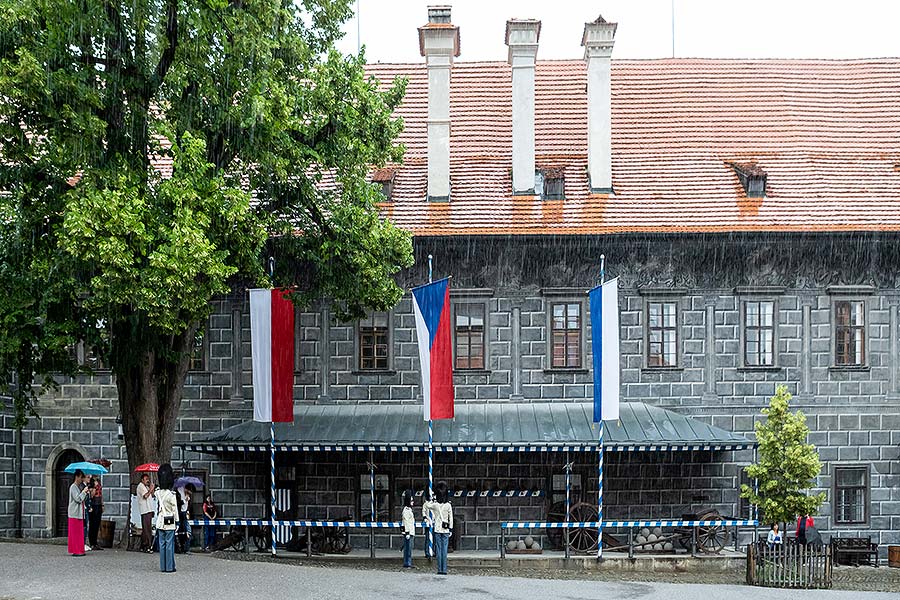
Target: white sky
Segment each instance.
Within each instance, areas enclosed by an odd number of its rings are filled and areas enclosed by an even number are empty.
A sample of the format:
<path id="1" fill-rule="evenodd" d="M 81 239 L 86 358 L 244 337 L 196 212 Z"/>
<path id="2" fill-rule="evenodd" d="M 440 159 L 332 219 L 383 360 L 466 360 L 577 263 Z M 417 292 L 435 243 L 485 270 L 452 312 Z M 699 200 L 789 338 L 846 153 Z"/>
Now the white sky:
<path id="1" fill-rule="evenodd" d="M 618 23 L 613 58 L 655 58 L 672 56 L 672 8 L 674 3 L 675 53 L 677 57 L 752 58 L 846 58 L 900 56 L 900 0 L 754 0 L 739 2 L 732 0 L 432 0 L 358 0 L 360 38 L 366 49 L 368 62 L 420 62 L 416 29 L 427 21 L 427 5 L 444 4 L 452 5 L 452 22 L 460 27 L 461 55 L 458 60 L 506 60 L 507 50 L 503 40 L 507 18 L 536 18 L 542 21 L 538 59 L 581 58 L 583 51 L 580 45 L 584 22 L 594 20 L 601 13 L 606 20 Z M 357 52 L 357 18 L 352 18 L 345 26 L 346 37 L 338 44 L 343 53 Z"/>

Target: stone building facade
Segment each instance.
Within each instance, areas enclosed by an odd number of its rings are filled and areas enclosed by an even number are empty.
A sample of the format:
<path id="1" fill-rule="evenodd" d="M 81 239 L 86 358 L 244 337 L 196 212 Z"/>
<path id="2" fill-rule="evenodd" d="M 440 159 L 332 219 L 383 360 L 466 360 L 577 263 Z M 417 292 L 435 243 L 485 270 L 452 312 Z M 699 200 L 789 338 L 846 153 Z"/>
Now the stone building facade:
<path id="1" fill-rule="evenodd" d="M 405 289 L 426 281 L 427 256 L 435 257 L 435 277 L 452 276 L 457 404 L 586 402 L 592 400 L 591 337 L 585 291 L 597 283 L 600 255 L 607 258 L 607 276 L 620 278 L 621 400 L 661 407 L 748 438 L 777 385 L 786 385 L 806 417 L 824 467 L 815 487 L 827 495 L 816 524 L 828 535 L 868 535 L 881 544 L 900 543 L 900 267 L 897 162 L 900 61 L 615 61 L 609 66 L 616 25 L 599 20 L 584 29 L 585 61 L 535 61 L 525 46 L 538 43 L 540 24 L 511 21 L 507 31 L 511 62 L 527 76 L 514 78 L 508 63 L 452 63 L 459 50 L 458 31 L 439 10 L 419 32 L 425 65 L 374 65 L 370 72 L 381 80 L 408 75 L 404 163 L 382 171 L 383 214 L 414 234 L 415 267 L 397 278 Z M 268 512 L 268 456 L 251 452 L 200 453 L 182 448 L 252 419 L 250 328 L 246 290 L 216 299 L 185 388 L 172 462 L 205 480 L 226 517 L 261 517 Z M 297 312 L 294 397 L 298 405 L 420 404 L 420 374 L 410 293 L 392 311 L 355 323 L 335 323 L 327 302 Z M 102 368 L 89 376 L 60 381 L 59 392 L 43 399 L 22 435 L 22 534 L 29 536 L 60 535 L 60 469 L 73 457 L 110 459 L 113 470 L 104 479 L 108 515 L 123 527 L 129 499 L 125 448 L 117 434 L 116 385 Z M 564 462 L 574 460 L 584 502 L 595 502 L 597 456 L 587 453 L 438 454 L 434 472 L 464 494 L 455 500 L 462 523 L 459 540 L 464 547 L 496 550 L 499 520 L 544 519 L 553 507 Z M 737 492 L 752 450 L 609 452 L 605 485 L 606 517 L 665 518 L 711 506 L 736 517 L 749 515 Z M 401 491 L 422 488 L 428 464 L 424 453 L 284 452 L 278 455 L 278 488 L 291 490 L 290 514 L 297 518 L 369 518 L 366 462 L 375 462 L 382 482 L 376 518 L 396 518 Z M 0 443 L 4 487 L 0 488 L 0 536 L 16 533 L 8 482 L 17 469 L 8 409 L 4 412 Z M 535 190 L 513 190 L 513 175 L 536 171 Z M 430 69 L 452 74 L 444 87 L 431 88 Z M 541 494 L 482 497 L 490 489 Z M 432 102 L 447 116 L 438 122 L 428 116 Z M 398 543 L 386 534 L 378 545 Z M 864 103 L 855 85 L 868 89 Z"/>

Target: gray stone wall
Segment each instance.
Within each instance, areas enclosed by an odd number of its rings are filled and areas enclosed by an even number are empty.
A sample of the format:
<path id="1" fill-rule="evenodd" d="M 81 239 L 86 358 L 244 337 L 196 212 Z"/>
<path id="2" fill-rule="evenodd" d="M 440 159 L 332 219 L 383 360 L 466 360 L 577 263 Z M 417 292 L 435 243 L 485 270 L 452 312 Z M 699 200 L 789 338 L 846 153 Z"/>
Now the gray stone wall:
<path id="1" fill-rule="evenodd" d="M 584 299 L 584 291 L 596 283 L 598 256 L 606 252 L 609 276 L 620 276 L 622 401 L 641 401 L 671 409 L 748 436 L 776 385 L 784 383 L 795 396 L 793 405 L 808 415 L 812 441 L 819 447 L 824 469 L 816 487 L 828 494 L 819 521 L 825 531 L 842 535 L 870 535 L 882 544 L 900 543 L 900 279 L 900 245 L 895 237 L 862 235 L 830 236 L 727 235 L 723 236 L 625 236 L 613 238 L 495 238 L 416 240 L 417 265 L 399 281 L 405 288 L 425 281 L 426 254 L 437 257 L 435 277 L 453 274 L 454 302 L 487 299 L 488 368 L 483 372 L 455 375 L 458 402 L 577 401 L 591 398 L 592 373 L 586 369 L 564 372 L 548 368 L 548 303 L 556 298 Z M 361 373 L 356 366 L 355 323 L 334 323 L 326 303 L 297 313 L 296 402 L 360 403 L 419 402 L 419 372 L 411 301 L 408 293 L 392 311 L 390 370 L 375 374 Z M 215 300 L 205 339 L 206 365 L 188 376 L 177 441 L 185 442 L 251 418 L 251 375 L 249 317 L 242 293 Z M 116 391 L 108 375 L 102 373 L 62 383 L 60 393 L 40 403 L 41 417 L 26 429 L 28 487 L 26 517 L 30 534 L 45 532 L 44 475 L 47 459 L 58 445 L 69 440 L 114 461 L 114 473 L 124 468 L 124 449 L 115 437 Z M 176 453 L 172 458 L 209 471 L 214 490 L 225 494 L 228 517 L 266 514 L 266 469 L 252 462 Z M 746 369 L 741 356 L 741 300 L 760 297 L 777 302 L 777 360 L 775 368 Z M 679 365 L 672 369 L 647 369 L 645 353 L 645 302 L 659 295 L 679 302 Z M 862 369 L 834 368 L 833 300 L 844 297 L 866 300 L 866 365 Z M 832 521 L 833 470 L 840 465 L 866 465 L 870 478 L 869 521 L 862 526 L 838 527 Z M 635 505 L 631 490 L 608 488 L 610 513 L 639 518 L 683 509 L 686 501 L 675 476 L 660 476 L 658 486 L 675 491 L 658 504 L 646 495 Z M 750 462 L 749 452 L 737 457 L 713 456 L 701 487 L 707 503 L 736 512 L 737 465 Z M 590 327 L 585 327 L 584 365 L 590 364 Z M 635 455 L 642 464 L 654 464 L 651 455 Z M 112 509 L 121 512 L 124 499 L 117 496 Z"/>
<path id="2" fill-rule="evenodd" d="M 489 454 L 465 455 L 437 453 L 434 468 L 435 482 L 445 480 L 453 491 L 476 491 L 476 495 L 452 498 L 456 523 L 455 533 L 460 549 L 498 550 L 501 521 L 544 521 L 552 504 L 564 498 L 564 488 L 553 494 L 552 476 L 564 474 L 565 454 Z M 608 452 L 605 459 L 605 515 L 607 519 L 674 518 L 706 508 L 714 508 L 727 515 L 733 511 L 737 497 L 737 469 L 731 461 L 730 453 L 690 452 L 664 453 L 632 453 Z M 348 453 L 306 453 L 280 457 L 279 465 L 293 465 L 294 480 L 278 482 L 279 488 L 292 489 L 294 506 L 291 517 L 301 519 L 355 519 L 369 516 L 368 497 L 361 498 L 359 493 L 368 491 L 368 467 L 359 457 Z M 425 456 L 405 453 L 374 453 L 371 459 L 377 466 L 376 474 L 388 475 L 390 483 L 389 513 L 378 518 L 399 520 L 402 506 L 400 497 L 405 488 L 423 492 L 427 487 L 427 460 Z M 597 495 L 596 454 L 573 453 L 570 457 L 574 464 L 573 475 L 582 483 L 571 495 L 572 506 L 582 501 L 596 511 Z M 395 531 L 377 531 L 374 541 L 378 547 L 401 548 L 402 541 Z M 545 496 L 483 497 L 477 493 L 485 490 L 545 491 Z M 354 546 L 369 547 L 369 534 L 356 532 L 350 539 Z M 422 496 L 418 496 L 416 516 L 420 516 Z"/>

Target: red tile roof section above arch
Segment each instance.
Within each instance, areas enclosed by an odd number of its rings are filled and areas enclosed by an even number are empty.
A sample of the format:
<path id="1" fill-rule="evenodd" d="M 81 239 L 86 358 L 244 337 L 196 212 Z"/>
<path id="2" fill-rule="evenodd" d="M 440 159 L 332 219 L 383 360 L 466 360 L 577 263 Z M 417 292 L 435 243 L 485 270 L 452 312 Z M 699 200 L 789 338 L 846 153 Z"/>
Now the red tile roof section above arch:
<path id="1" fill-rule="evenodd" d="M 427 169 L 426 152 L 427 78 L 424 64 L 374 64 L 368 72 L 387 83 L 397 76 L 409 77 L 406 99 L 398 111 L 406 126 L 399 140 L 407 146 L 406 155 L 396 174 L 390 219 L 416 235 L 565 234 L 579 235 L 636 232 L 822 231 L 900 231 L 900 59 L 802 60 L 657 59 L 612 61 L 613 197 L 590 195 L 587 182 L 586 77 L 584 61 L 538 61 L 535 82 L 536 163 L 565 165 L 566 200 L 550 202 L 511 196 L 511 68 L 504 62 L 456 62 L 451 74 L 451 203 L 431 204 L 425 201 Z M 767 197 L 747 199 L 731 163 L 752 163 L 768 173 Z"/>

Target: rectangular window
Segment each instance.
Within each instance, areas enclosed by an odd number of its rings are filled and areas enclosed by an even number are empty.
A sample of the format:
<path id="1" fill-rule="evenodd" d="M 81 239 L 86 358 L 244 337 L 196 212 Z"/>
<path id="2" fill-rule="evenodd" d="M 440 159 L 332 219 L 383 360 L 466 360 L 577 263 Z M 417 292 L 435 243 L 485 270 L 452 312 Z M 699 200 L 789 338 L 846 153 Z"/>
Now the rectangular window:
<path id="1" fill-rule="evenodd" d="M 391 521 L 393 516 L 391 504 L 391 478 L 389 474 L 381 473 L 375 473 L 374 480 L 375 515 L 372 514 L 372 481 L 370 473 L 364 473 L 359 476 L 359 513 L 362 521 Z"/>
<path id="2" fill-rule="evenodd" d="M 198 330 L 195 334 L 191 351 L 191 356 L 189 366 L 189 371 L 205 371 L 205 365 L 204 338 L 204 332 Z"/>
<path id="3" fill-rule="evenodd" d="M 774 366 L 775 330 L 774 314 L 775 308 L 773 301 L 754 301 L 744 301 L 744 365 L 749 366 Z"/>
<path id="4" fill-rule="evenodd" d="M 485 302 L 475 303 L 458 303 L 454 305 L 455 339 L 455 370 L 485 369 Z"/>
<path id="5" fill-rule="evenodd" d="M 677 367 L 677 302 L 647 302 L 648 367 Z"/>
<path id="6" fill-rule="evenodd" d="M 374 312 L 369 317 L 360 320 L 358 328 L 359 370 L 388 370 L 389 329 L 388 324 L 389 320 L 387 312 Z"/>
<path id="7" fill-rule="evenodd" d="M 834 471 L 835 515 L 835 524 L 858 524 L 867 522 L 868 470 L 864 467 L 836 467 Z"/>
<path id="8" fill-rule="evenodd" d="M 551 304 L 551 364 L 553 368 L 580 368 L 582 364 L 581 314 L 582 304 L 578 302 L 563 302 Z"/>
<path id="9" fill-rule="evenodd" d="M 865 303 L 861 301 L 837 301 L 835 305 L 835 364 L 841 366 L 861 366 L 865 364 L 865 330 L 864 311 Z"/>

